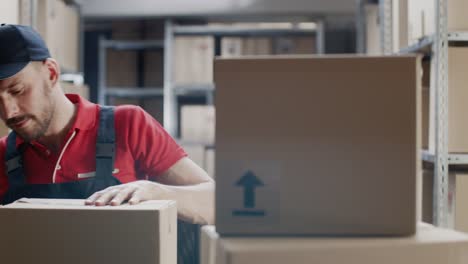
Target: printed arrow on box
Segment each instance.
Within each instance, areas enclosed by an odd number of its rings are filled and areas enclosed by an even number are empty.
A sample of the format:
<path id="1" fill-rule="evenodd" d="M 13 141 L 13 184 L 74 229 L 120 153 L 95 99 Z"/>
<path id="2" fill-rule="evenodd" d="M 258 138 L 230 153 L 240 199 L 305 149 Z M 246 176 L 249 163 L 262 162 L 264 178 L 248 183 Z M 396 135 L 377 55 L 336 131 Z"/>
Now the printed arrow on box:
<path id="1" fill-rule="evenodd" d="M 236 186 L 239 186 L 244 188 L 244 208 L 254 208 L 255 206 L 255 188 L 259 187 L 264 186 L 263 182 L 251 171 L 249 170 L 236 182 Z"/>

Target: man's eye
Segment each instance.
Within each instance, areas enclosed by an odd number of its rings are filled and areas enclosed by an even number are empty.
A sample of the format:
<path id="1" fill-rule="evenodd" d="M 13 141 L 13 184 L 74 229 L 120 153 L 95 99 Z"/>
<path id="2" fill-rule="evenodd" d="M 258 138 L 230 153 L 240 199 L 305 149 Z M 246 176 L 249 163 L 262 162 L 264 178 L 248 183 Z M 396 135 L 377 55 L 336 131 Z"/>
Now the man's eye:
<path id="1" fill-rule="evenodd" d="M 12 94 L 14 95 L 22 93 L 21 92 L 21 90 L 12 90 L 11 93 Z"/>

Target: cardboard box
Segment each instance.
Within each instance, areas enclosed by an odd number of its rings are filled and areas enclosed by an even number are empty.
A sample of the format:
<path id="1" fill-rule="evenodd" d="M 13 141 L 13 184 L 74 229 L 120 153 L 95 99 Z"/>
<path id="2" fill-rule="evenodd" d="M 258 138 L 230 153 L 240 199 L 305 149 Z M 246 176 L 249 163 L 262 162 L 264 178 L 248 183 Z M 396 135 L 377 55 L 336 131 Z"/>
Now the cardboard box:
<path id="1" fill-rule="evenodd" d="M 225 235 L 321 234 L 372 235 L 410 235 L 416 230 L 416 178 L 420 169 L 420 77 L 420 60 L 414 56 L 376 57 L 356 56 L 305 56 L 273 57 L 215 60 L 216 108 L 216 225 L 219 233 Z"/>
<path id="2" fill-rule="evenodd" d="M 468 111 L 467 105 L 468 95 L 467 82 L 468 84 L 468 76 L 466 73 L 466 63 L 468 60 L 468 47 L 450 47 L 448 55 L 448 104 L 448 139 L 449 137 L 448 148 L 449 152 L 468 152 L 468 126 L 468 122 L 465 122 Z"/>
<path id="3" fill-rule="evenodd" d="M 174 43 L 173 52 L 174 56 L 173 63 L 173 81 L 175 84 L 212 83 L 213 77 L 213 73 L 214 43 L 213 37 L 191 37 L 178 37 L 174 38 Z"/>
<path id="4" fill-rule="evenodd" d="M 139 106 L 141 107 L 161 124 L 163 124 L 163 102 L 162 98 L 147 98 L 143 99 L 127 98 L 120 98 L 116 97 L 118 98 L 113 98 L 109 103 L 116 106 L 123 105 L 134 105 Z"/>
<path id="5" fill-rule="evenodd" d="M 366 16 L 365 18 L 366 22 L 366 53 L 372 55 L 377 55 L 382 53 L 381 47 L 380 40 L 379 9 L 378 4 L 366 4 L 364 9 Z"/>
<path id="6" fill-rule="evenodd" d="M 209 148 L 205 150 L 205 169 L 209 176 L 210 176 L 215 179 L 215 149 Z"/>
<path id="7" fill-rule="evenodd" d="M 212 226 L 202 228 L 201 253 L 203 264 L 256 264 L 260 263 L 279 264 L 287 263 L 302 264 L 336 264 L 340 263 L 353 264 L 413 264 L 417 263 L 432 264 L 448 263 L 453 264 L 464 264 L 468 262 L 468 235 L 448 229 L 437 228 L 430 225 L 421 223 L 418 226 L 416 235 L 409 237 L 395 237 L 387 238 L 377 237 L 367 238 L 363 237 L 357 238 L 310 237 L 292 238 L 284 237 L 252 238 L 226 238 L 218 235 Z M 217 247 L 216 253 L 213 249 L 214 243 Z M 215 257 L 216 262 L 212 261 Z"/>
<path id="8" fill-rule="evenodd" d="M 202 168 L 206 167 L 205 166 L 205 145 L 201 144 L 187 143 L 180 143 L 181 146 L 185 151 L 188 155 L 189 158 Z"/>
<path id="9" fill-rule="evenodd" d="M 238 37 L 227 37 L 222 39 L 221 45 L 222 57 L 236 57 L 252 55 L 261 55 L 284 54 L 311 54 L 316 53 L 316 42 L 315 37 L 310 36 L 302 37 L 284 37 L 275 39 L 263 37 L 242 38 Z"/>
<path id="10" fill-rule="evenodd" d="M 429 88 L 422 87 L 422 92 L 422 135 L 421 133 L 422 139 L 422 148 L 425 149 L 429 149 L 429 136 L 430 130 L 429 126 L 430 122 L 430 108 L 429 110 L 430 104 L 430 92 Z"/>
<path id="11" fill-rule="evenodd" d="M 468 122 L 465 121 L 468 110 L 466 102 L 468 101 L 468 88 L 467 90 L 468 76 L 466 73 L 465 66 L 468 59 L 468 47 L 449 47 L 448 54 L 448 151 L 452 153 L 463 153 L 468 152 Z M 423 89 L 423 133 L 428 133 L 423 137 L 423 142 L 427 142 L 428 148 L 434 150 L 435 148 L 435 126 L 429 118 L 431 114 L 430 108 L 435 109 L 434 106 L 429 107 L 431 101 L 429 88 Z M 431 71 L 429 63 L 423 63 L 427 65 L 424 68 L 423 83 L 429 83 L 431 79 L 427 77 Z"/>
<path id="12" fill-rule="evenodd" d="M 449 225 L 455 229 L 464 232 L 468 232 L 468 172 L 459 171 L 461 172 L 451 171 L 449 174 L 449 208 L 448 213 Z M 433 223 L 433 202 L 434 174 L 433 170 L 425 169 L 423 175 L 423 221 L 430 223 Z"/>
<path id="13" fill-rule="evenodd" d="M 219 238 L 219 234 L 215 231 L 215 226 L 211 225 L 206 225 L 201 228 L 200 241 L 200 264 L 216 264 L 216 257 L 217 243 Z"/>
<path id="14" fill-rule="evenodd" d="M 117 50 L 107 49 L 106 54 L 106 85 L 109 87 L 136 87 L 138 83 L 138 79 L 137 70 L 138 66 L 137 57 L 137 51 L 123 51 Z"/>
<path id="15" fill-rule="evenodd" d="M 224 57 L 237 57 L 249 55 L 269 55 L 273 54 L 273 42 L 271 38 L 263 37 L 251 37 L 247 38 L 235 37 L 227 37 L 222 39 L 221 44 L 221 55 Z"/>
<path id="16" fill-rule="evenodd" d="M 457 175 L 456 181 L 455 202 L 455 229 L 468 233 L 468 173 L 465 172 Z"/>
<path id="17" fill-rule="evenodd" d="M 63 0 L 44 0 L 42 1 L 38 1 L 37 12 L 37 29 L 47 44 L 53 58 L 54 58 L 58 61 L 62 68 L 72 72 L 79 72 L 79 49 L 80 45 L 79 38 L 79 30 L 80 18 L 77 10 L 74 8 L 65 4 Z"/>
<path id="18" fill-rule="evenodd" d="M 179 143 L 181 147 L 185 150 L 189 158 L 193 161 L 199 166 L 206 171 L 208 175 L 214 178 L 214 164 L 215 152 L 213 148 L 204 144 L 196 143 L 185 142 L 181 141 Z"/>
<path id="19" fill-rule="evenodd" d="M 83 206 L 84 200 L 58 200 L 36 199 L 24 199 L 0 208 L 0 222 L 3 227 L 1 232 L 0 241 L 3 262 L 21 264 L 38 263 L 61 264 L 65 263 L 74 264 L 130 263 L 165 264 L 176 263 L 177 255 L 177 209 L 174 201 L 149 201 L 136 205 L 124 205 L 116 207 L 107 206 L 103 207 Z"/>
<path id="20" fill-rule="evenodd" d="M 380 12 L 378 2 L 374 1 L 365 4 L 364 9 L 366 25 L 366 53 L 368 54 L 375 55 L 382 54 L 380 30 L 380 24 L 382 20 L 380 17 Z M 408 5 L 407 1 L 414 1 L 412 0 L 392 0 L 392 11 L 393 21 L 392 26 L 393 30 L 392 34 L 393 44 L 393 52 L 398 53 L 400 49 L 408 46 Z"/>
<path id="21" fill-rule="evenodd" d="M 187 142 L 195 143 L 199 143 L 211 145 L 214 144 L 215 132 L 215 110 L 214 106 L 210 105 L 186 105 L 181 108 L 181 139 Z"/>
<path id="22" fill-rule="evenodd" d="M 289 37 L 277 38 L 274 43 L 275 48 L 274 54 L 282 55 L 285 54 L 312 54 L 316 53 L 316 42 L 315 37 L 309 36 L 302 36 L 300 37 Z"/>
<path id="23" fill-rule="evenodd" d="M 65 94 L 66 93 L 77 94 L 84 98 L 89 100 L 89 87 L 86 85 L 76 85 L 72 83 L 62 81 L 60 84 L 61 87 Z"/>
<path id="24" fill-rule="evenodd" d="M 127 51 L 107 49 L 107 85 L 121 87 L 134 87 L 141 86 L 154 88 L 163 86 L 163 54 L 162 50 Z M 162 40 L 164 37 L 164 24 L 159 20 L 122 20 L 112 22 L 112 34 L 111 39 L 128 41 L 149 40 Z M 139 61 L 141 58 L 143 66 L 143 72 L 138 73 Z M 142 78 L 140 85 L 138 78 Z"/>

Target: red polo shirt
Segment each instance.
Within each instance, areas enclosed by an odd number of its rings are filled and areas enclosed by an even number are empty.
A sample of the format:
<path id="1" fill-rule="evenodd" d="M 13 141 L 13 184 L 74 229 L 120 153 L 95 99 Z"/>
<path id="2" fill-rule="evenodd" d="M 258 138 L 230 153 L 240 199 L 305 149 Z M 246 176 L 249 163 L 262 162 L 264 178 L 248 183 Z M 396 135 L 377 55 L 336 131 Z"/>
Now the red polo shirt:
<path id="1" fill-rule="evenodd" d="M 116 157 L 113 175 L 123 183 L 129 182 L 141 179 L 153 179 L 168 169 L 179 160 L 188 155 L 170 136 L 155 119 L 138 106 L 127 105 L 116 107 L 115 112 L 116 146 Z M 35 184 L 58 183 L 77 181 L 95 176 L 96 161 L 95 156 L 97 131 L 99 123 L 99 109 L 98 105 L 90 102 L 74 94 L 67 94 L 68 99 L 77 105 L 77 114 L 74 122 L 59 153 L 55 154 L 50 151 L 43 145 L 37 142 L 25 143 L 21 138 L 17 136 L 17 146 L 21 144 L 28 144 L 23 155 L 27 183 Z M 8 178 L 5 164 L 6 136 L 0 139 L 0 200 L 4 196 L 8 188 Z"/>

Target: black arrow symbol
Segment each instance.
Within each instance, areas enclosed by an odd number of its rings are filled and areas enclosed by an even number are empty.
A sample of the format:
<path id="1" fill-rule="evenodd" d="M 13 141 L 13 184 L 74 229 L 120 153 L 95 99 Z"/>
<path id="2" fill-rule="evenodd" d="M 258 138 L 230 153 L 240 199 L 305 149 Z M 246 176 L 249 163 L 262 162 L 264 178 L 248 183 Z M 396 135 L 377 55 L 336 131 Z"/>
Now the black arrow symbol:
<path id="1" fill-rule="evenodd" d="M 237 181 L 236 186 L 240 186 L 244 188 L 244 207 L 247 208 L 254 208 L 255 206 L 255 188 L 259 186 L 264 186 L 263 182 L 251 171 L 249 170 Z"/>

